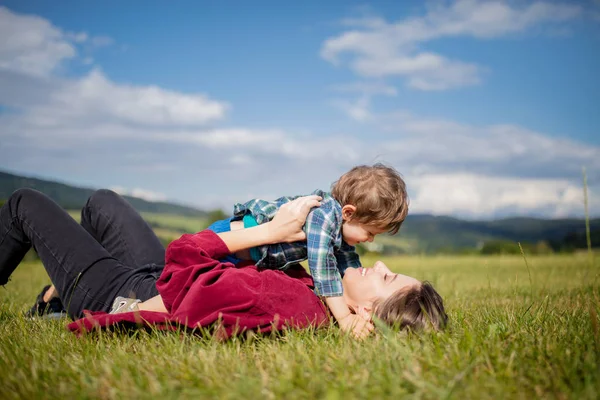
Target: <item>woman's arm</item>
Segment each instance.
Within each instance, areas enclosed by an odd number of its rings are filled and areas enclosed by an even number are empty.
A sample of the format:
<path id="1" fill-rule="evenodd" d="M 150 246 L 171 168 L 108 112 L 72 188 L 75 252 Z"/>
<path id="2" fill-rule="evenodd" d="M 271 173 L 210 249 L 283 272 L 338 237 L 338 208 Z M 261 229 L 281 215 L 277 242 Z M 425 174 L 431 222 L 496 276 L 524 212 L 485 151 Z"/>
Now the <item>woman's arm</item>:
<path id="1" fill-rule="evenodd" d="M 218 235 L 232 253 L 258 246 L 270 244 L 306 240 L 306 236 L 302 229 L 307 216 L 311 209 L 320 205 L 321 197 L 314 195 L 301 197 L 281 206 L 274 218 L 269 222 L 250 228 L 220 233 Z"/>
<path id="2" fill-rule="evenodd" d="M 302 229 L 308 214 L 312 208 L 320 206 L 322 198 L 318 196 L 311 195 L 294 200 L 281 206 L 274 218 L 269 222 L 255 227 L 217 234 L 225 244 L 231 253 L 257 246 L 274 243 L 291 242 L 305 240 L 306 237 Z M 138 303 L 139 310 L 164 312 L 168 312 L 164 304 L 162 297 L 158 295 L 142 303 Z"/>

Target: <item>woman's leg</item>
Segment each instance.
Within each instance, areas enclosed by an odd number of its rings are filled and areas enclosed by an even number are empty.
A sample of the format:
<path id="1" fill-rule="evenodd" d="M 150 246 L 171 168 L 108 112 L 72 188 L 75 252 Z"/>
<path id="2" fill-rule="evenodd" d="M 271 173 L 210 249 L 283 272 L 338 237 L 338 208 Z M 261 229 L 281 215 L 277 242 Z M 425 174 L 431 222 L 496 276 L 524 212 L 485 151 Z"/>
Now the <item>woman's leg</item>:
<path id="1" fill-rule="evenodd" d="M 140 215 L 123 197 L 111 190 L 102 189 L 94 192 L 89 198 L 81 213 L 81 226 L 93 237 L 114 257 L 126 265 L 136 268 L 151 264 L 158 266 L 164 266 L 165 249 L 151 228 Z M 36 304 L 36 308 L 43 309 L 52 298 L 59 297 L 53 285 L 44 295 L 42 304 Z"/>
<path id="2" fill-rule="evenodd" d="M 20 189 L 12 194 L 4 206 L 0 210 L 0 284 L 5 284 L 28 250 L 33 246 L 41 259 L 51 280 L 56 287 L 70 316 L 74 318 L 81 316 L 84 309 L 95 311 L 107 311 L 116 295 L 132 273 L 132 268 L 124 265 L 114 257 L 60 207 L 52 200 L 40 192 L 30 189 Z"/>
<path id="3" fill-rule="evenodd" d="M 123 197 L 112 191 L 103 189 L 93 193 L 82 210 L 81 217 L 81 226 L 97 240 L 111 255 L 125 264 L 135 268 L 149 264 L 164 265 L 165 249 L 151 228 L 140 215 Z"/>

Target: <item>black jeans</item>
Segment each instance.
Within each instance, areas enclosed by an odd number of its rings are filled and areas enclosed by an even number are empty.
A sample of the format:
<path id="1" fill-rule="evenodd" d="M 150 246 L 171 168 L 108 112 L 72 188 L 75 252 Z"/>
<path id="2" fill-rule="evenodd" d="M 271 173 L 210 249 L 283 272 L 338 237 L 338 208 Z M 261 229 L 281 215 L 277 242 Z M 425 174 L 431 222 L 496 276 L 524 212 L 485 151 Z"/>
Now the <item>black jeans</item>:
<path id="1" fill-rule="evenodd" d="M 165 249 L 150 227 L 134 209 L 119 195 L 109 190 L 99 190 L 92 195 L 82 210 L 80 225 L 49 197 L 33 189 L 20 189 L 13 193 L 0 211 L 0 285 L 6 284 L 8 279 L 31 247 L 35 249 L 71 318 L 80 318 L 84 309 L 95 311 L 109 311 L 115 296 L 133 297 L 146 300 L 158 294 L 155 284 L 164 266 Z"/>

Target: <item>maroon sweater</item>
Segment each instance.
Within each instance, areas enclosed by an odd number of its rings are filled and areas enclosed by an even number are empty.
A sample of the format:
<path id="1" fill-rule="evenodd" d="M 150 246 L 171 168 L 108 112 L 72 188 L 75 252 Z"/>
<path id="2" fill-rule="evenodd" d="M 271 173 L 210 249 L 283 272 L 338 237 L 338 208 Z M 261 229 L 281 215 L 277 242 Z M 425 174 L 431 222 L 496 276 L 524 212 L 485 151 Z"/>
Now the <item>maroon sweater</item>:
<path id="1" fill-rule="evenodd" d="M 258 269 L 250 262 L 236 265 L 217 261 L 230 253 L 225 244 L 213 231 L 206 230 L 195 234 L 186 234 L 168 246 L 166 254 L 166 265 L 156 285 L 169 314 L 145 311 L 119 314 L 89 313 L 86 317 L 71 323 L 67 328 L 78 334 L 97 328 L 106 328 L 114 326 L 154 326 L 160 329 L 174 329 L 178 324 L 190 328 L 219 326 L 219 337 L 228 337 L 247 330 L 267 332 L 288 327 L 299 329 L 311 326 L 318 327 L 326 325 L 330 319 L 325 306 L 312 291 L 313 281 L 309 274 L 300 266 L 284 271 Z"/>

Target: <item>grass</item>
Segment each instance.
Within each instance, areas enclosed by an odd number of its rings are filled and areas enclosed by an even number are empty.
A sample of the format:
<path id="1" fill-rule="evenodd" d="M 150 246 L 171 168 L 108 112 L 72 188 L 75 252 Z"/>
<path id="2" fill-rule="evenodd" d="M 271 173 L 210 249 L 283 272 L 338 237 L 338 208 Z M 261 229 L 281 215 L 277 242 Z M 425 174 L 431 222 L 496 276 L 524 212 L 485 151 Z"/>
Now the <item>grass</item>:
<path id="1" fill-rule="evenodd" d="M 141 214 L 143 218 L 151 224 L 157 225 L 164 228 L 168 228 L 178 232 L 190 232 L 188 233 L 198 232 L 204 229 L 208 226 L 208 220 L 205 218 L 193 217 L 189 217 L 177 215 L 156 213 L 143 212 Z"/>
<path id="2" fill-rule="evenodd" d="M 221 343 L 208 337 L 195 337 L 176 333 L 138 332 L 132 335 L 104 333 L 77 338 L 64 328 L 66 321 L 29 321 L 20 317 L 47 279 L 39 262 L 21 265 L 0 293 L 0 398 L 144 398 L 153 397 L 176 398 L 321 398 L 334 399 L 357 398 L 555 398 L 594 399 L 600 397 L 599 264 L 590 266 L 586 254 L 527 257 L 528 268 L 521 256 L 473 257 L 396 257 L 383 260 L 393 269 L 432 282 L 445 299 L 451 322 L 448 332 L 409 337 L 385 331 L 361 344 L 343 336 L 334 328 L 313 332 L 289 332 L 281 337 L 258 337 Z M 364 259 L 366 266 L 374 259 Z"/>

